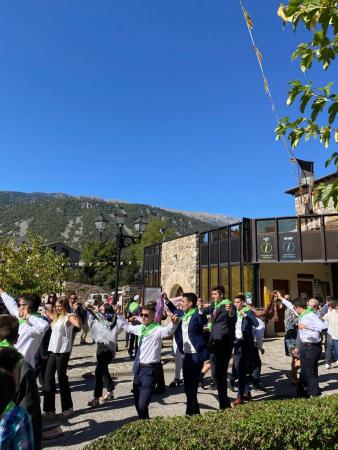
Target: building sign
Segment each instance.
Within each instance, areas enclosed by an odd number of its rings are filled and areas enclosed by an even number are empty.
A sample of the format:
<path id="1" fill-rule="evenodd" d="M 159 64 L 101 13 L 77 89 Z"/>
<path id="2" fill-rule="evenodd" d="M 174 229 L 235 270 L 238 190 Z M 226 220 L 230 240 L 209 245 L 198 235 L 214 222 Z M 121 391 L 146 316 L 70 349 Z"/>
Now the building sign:
<path id="1" fill-rule="evenodd" d="M 279 233 L 279 252 L 281 261 L 289 261 L 300 260 L 300 247 L 297 233 Z"/>
<path id="2" fill-rule="evenodd" d="M 261 234 L 257 236 L 257 243 L 258 259 L 261 260 L 277 260 L 277 255 L 274 235 L 272 236 Z"/>

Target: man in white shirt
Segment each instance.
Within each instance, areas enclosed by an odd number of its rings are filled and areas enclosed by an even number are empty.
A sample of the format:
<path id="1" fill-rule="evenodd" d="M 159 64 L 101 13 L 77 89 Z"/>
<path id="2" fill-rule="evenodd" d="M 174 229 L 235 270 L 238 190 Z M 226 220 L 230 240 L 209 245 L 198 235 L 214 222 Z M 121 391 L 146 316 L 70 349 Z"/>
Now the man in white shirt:
<path id="1" fill-rule="evenodd" d="M 41 303 L 41 298 L 37 295 L 26 295 L 19 297 L 19 305 L 17 305 L 16 301 L 1 288 L 0 289 L 0 295 L 6 307 L 11 314 L 19 319 L 19 337 L 15 347 L 23 356 L 26 361 L 35 369 L 35 356 L 39 348 L 44 335 L 50 324 L 38 314 L 38 309 Z"/>
<path id="2" fill-rule="evenodd" d="M 301 344 L 300 346 L 300 350 L 296 349 L 294 350 L 300 354 L 301 368 L 298 390 L 298 396 L 320 396 L 321 393 L 318 382 L 318 362 L 321 355 L 321 332 L 327 327 L 324 322 L 320 320 L 311 307 L 307 305 L 306 299 L 299 298 L 294 301 L 293 305 L 299 317 L 298 330 L 298 336 Z"/>
<path id="3" fill-rule="evenodd" d="M 130 325 L 125 319 L 123 327 L 127 333 L 131 333 L 139 337 L 139 346 L 133 366 L 134 371 L 133 392 L 135 405 L 139 419 L 149 419 L 149 414 L 148 408 L 151 398 L 158 376 L 161 360 L 162 340 L 174 334 L 177 325 L 174 323 L 178 320 L 176 316 L 171 316 L 172 323 L 164 327 L 155 321 L 155 303 L 150 303 L 142 307 L 141 317 L 143 321 L 143 325 Z"/>

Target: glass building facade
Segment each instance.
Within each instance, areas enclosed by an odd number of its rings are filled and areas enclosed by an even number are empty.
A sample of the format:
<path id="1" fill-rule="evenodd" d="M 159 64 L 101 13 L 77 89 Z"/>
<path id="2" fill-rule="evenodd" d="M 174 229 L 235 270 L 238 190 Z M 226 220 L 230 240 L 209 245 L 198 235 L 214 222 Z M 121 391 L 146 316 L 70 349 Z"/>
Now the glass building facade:
<path id="1" fill-rule="evenodd" d="M 250 297 L 254 306 L 261 306 L 260 265 L 268 263 L 331 263 L 334 295 L 338 295 L 338 215 L 332 214 L 325 215 L 311 215 L 292 217 L 281 217 L 258 219 L 251 219 L 243 218 L 241 222 L 204 232 L 199 234 L 199 296 L 206 300 L 210 298 L 211 288 L 219 284 L 225 286 L 226 297 L 233 299 L 240 291 Z M 161 286 L 161 243 L 144 249 L 144 286 Z"/>

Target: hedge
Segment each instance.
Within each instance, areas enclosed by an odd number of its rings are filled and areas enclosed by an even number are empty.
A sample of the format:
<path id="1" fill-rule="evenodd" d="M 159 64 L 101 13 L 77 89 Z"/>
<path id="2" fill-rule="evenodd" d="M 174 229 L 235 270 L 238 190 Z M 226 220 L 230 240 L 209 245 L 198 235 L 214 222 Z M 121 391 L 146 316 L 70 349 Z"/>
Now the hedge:
<path id="1" fill-rule="evenodd" d="M 103 438 L 96 440 L 84 448 L 88 450 L 202 450 L 236 450 L 267 449 L 272 450 L 315 449 L 322 450 L 338 448 L 338 395 L 320 398 L 255 401 L 230 410 L 209 412 L 196 416 L 179 416 L 168 418 L 158 417 L 145 421 L 136 421 L 123 426 L 119 429 Z"/>

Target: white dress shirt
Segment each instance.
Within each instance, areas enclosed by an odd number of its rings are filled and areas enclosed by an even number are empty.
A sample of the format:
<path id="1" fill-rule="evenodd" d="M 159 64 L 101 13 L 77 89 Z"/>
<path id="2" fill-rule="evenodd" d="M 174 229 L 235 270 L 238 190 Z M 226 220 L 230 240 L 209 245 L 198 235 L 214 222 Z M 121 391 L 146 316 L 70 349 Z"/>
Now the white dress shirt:
<path id="1" fill-rule="evenodd" d="M 304 325 L 307 327 L 304 329 L 299 329 L 299 336 L 301 343 L 321 343 L 321 337 L 320 332 L 328 326 L 321 320 L 318 317 L 314 312 L 310 312 L 299 318 L 299 323 Z"/>
<path id="2" fill-rule="evenodd" d="M 24 357 L 25 360 L 35 369 L 35 355 L 39 348 L 44 335 L 49 327 L 48 321 L 40 317 L 29 315 L 27 322 L 19 324 L 19 337 L 15 347 Z M 11 314 L 19 319 L 19 308 L 15 300 L 5 292 L 2 292 L 1 297 L 6 307 Z"/>
<path id="3" fill-rule="evenodd" d="M 182 319 L 182 331 L 183 349 L 184 353 L 187 353 L 192 354 L 196 353 L 196 350 L 191 341 L 189 337 L 188 329 L 191 318 L 190 316 L 188 319 L 189 320 L 183 321 Z"/>
<path id="4" fill-rule="evenodd" d="M 159 363 L 161 359 L 162 341 L 164 339 L 171 336 L 175 331 L 178 325 L 171 323 L 164 327 L 160 326 L 156 328 L 147 336 L 142 337 L 141 344 L 138 351 L 139 357 L 139 362 L 142 364 L 150 364 Z M 127 320 L 120 316 L 119 316 L 123 322 L 123 328 L 127 333 L 131 333 L 138 336 L 141 336 L 141 331 L 142 325 L 130 325 Z"/>

